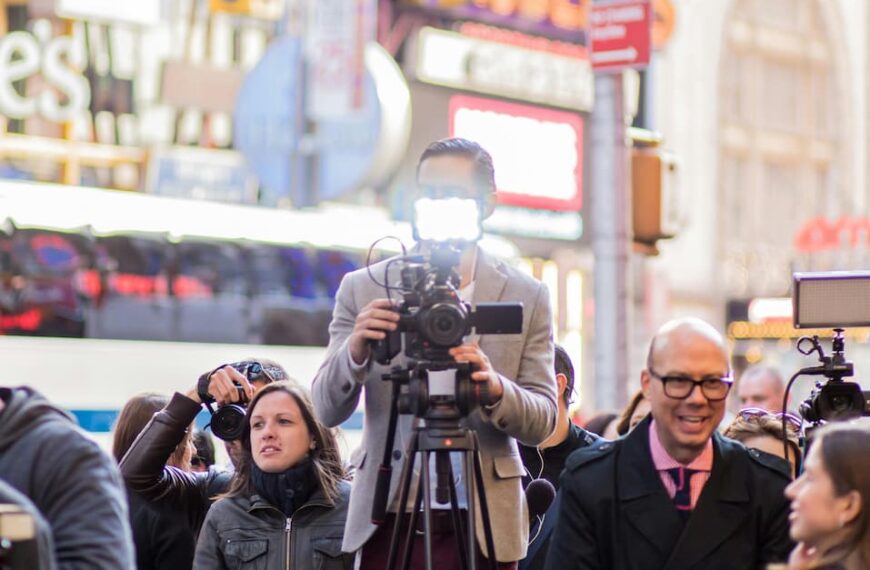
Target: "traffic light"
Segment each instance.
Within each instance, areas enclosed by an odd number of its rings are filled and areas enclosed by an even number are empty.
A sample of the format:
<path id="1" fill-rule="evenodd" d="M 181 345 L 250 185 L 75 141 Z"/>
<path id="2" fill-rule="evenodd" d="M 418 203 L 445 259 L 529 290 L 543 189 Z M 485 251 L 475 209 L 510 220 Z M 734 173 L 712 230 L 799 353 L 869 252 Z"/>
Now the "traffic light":
<path id="1" fill-rule="evenodd" d="M 674 192 L 676 189 L 673 181 L 676 171 L 676 163 L 673 157 L 660 148 L 661 136 L 643 129 L 632 128 L 628 131 L 633 144 L 631 151 L 632 221 L 633 239 L 637 251 L 653 255 L 657 254 L 656 242 L 660 239 L 672 238 L 676 235 L 681 225 L 679 209 L 680 204 Z"/>

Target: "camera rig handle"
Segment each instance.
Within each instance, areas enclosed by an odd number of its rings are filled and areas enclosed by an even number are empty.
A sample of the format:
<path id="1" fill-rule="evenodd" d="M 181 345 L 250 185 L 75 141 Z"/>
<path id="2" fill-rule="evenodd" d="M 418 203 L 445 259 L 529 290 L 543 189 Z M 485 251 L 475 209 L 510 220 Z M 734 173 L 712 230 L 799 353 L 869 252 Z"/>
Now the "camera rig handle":
<path id="1" fill-rule="evenodd" d="M 842 381 L 843 377 L 850 377 L 854 375 L 854 364 L 846 360 L 844 352 L 845 348 L 844 329 L 836 328 L 832 340 L 832 352 L 830 356 L 826 355 L 817 335 L 810 337 L 806 336 L 799 339 L 797 343 L 797 349 L 800 353 L 809 356 L 816 352 L 819 356 L 820 366 L 807 367 L 800 370 L 799 375 L 806 375 L 825 376 L 830 380 L 836 382 Z"/>

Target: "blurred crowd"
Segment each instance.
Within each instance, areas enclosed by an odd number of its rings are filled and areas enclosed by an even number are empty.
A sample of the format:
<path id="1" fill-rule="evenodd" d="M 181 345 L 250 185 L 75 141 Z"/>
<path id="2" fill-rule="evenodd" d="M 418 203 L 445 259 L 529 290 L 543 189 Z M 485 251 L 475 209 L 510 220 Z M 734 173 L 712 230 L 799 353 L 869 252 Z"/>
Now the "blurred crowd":
<path id="1" fill-rule="evenodd" d="M 39 568 L 283 568 L 287 559 L 291 568 L 353 568 L 355 554 L 341 552 L 353 467 L 340 457 L 334 430 L 320 423 L 309 392 L 276 363 L 261 358 L 225 365 L 204 374 L 198 385 L 173 395 L 142 394 L 127 401 L 115 425 L 111 459 L 77 429 L 67 414 L 27 387 L 0 390 L 0 469 L 2 501 L 25 506 L 39 521 Z M 736 388 L 741 407 L 729 422 L 715 425 L 707 440 L 712 455 L 707 470 L 683 466 L 683 482 L 671 482 L 672 499 L 681 498 L 691 509 L 683 521 L 673 513 L 679 539 L 660 530 L 667 567 L 742 567 L 741 556 L 768 563 L 783 562 L 783 568 L 867 568 L 870 483 L 870 419 L 831 423 L 819 430 L 805 459 L 802 453 L 799 418 L 782 409 L 784 384 L 772 368 L 754 367 L 744 372 Z M 618 469 L 623 461 L 637 473 L 644 467 L 632 464 L 631 452 L 659 439 L 651 431 L 668 422 L 668 404 L 691 405 L 691 400 L 675 400 L 664 392 L 686 382 L 691 396 L 714 407 L 721 378 L 682 379 L 678 375 L 657 386 L 648 382 L 619 413 L 602 413 L 590 418 L 584 429 L 568 419 L 575 373 L 566 352 L 556 345 L 554 370 L 559 392 L 557 430 L 538 446 L 520 444 L 525 484 L 542 477 L 560 491 L 555 502 L 531 521 L 529 548 L 520 568 L 625 568 L 614 551 L 629 532 L 636 556 L 650 556 L 651 543 L 644 540 L 643 516 L 654 517 L 657 528 L 669 524 L 662 500 L 628 510 L 639 518 L 626 520 L 611 511 L 622 501 L 646 503 L 644 493 L 619 493 L 625 480 L 640 477 Z M 225 442 L 229 465 L 217 465 L 213 435 L 192 427 L 204 399 L 223 405 L 245 405 L 241 438 Z M 681 324 L 670 336 L 696 335 L 698 323 Z M 717 476 L 718 465 L 730 454 L 736 454 L 727 477 Z M 700 476 L 707 494 L 679 489 Z M 679 554 L 696 558 L 694 566 L 673 565 L 672 559 Z M 703 554 L 691 538 L 701 543 L 713 540 L 720 546 Z M 710 536 L 683 533 L 687 525 L 702 527 Z M 750 511 L 730 519 L 725 507 Z M 650 358 L 659 366 L 672 366 L 653 353 Z M 659 483 L 653 471 L 641 486 Z M 602 542 L 602 528 L 611 536 Z"/>

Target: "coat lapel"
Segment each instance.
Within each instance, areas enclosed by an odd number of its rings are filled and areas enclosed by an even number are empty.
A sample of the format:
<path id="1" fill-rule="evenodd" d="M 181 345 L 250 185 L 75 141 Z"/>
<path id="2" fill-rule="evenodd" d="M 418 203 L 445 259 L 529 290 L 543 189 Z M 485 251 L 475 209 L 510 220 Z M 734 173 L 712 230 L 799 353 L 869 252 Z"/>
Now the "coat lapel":
<path id="1" fill-rule="evenodd" d="M 740 454 L 735 444 L 724 439 L 718 433 L 713 436 L 714 446 L 714 456 L 713 471 L 703 490 L 696 507 L 686 525 L 685 530 L 668 561 L 665 570 L 675 570 L 689 568 L 696 564 L 729 538 L 747 517 L 746 505 L 749 501 L 749 495 L 745 483 L 750 475 L 748 461 L 744 454 Z"/>
<path id="2" fill-rule="evenodd" d="M 496 302 L 501 300 L 502 294 L 507 283 L 508 277 L 501 267 L 499 262 L 487 254 L 478 246 L 478 252 L 474 280 L 474 288 L 472 299 L 473 306 L 480 302 Z M 497 352 L 498 347 L 484 347 L 484 336 L 479 336 L 478 341 L 481 347 L 492 358 L 491 352 L 494 348 Z"/>
<path id="3" fill-rule="evenodd" d="M 636 529 L 662 556 L 661 561 L 666 560 L 683 529 L 683 525 L 654 467 L 649 446 L 649 439 L 650 418 L 648 417 L 626 437 L 618 460 L 617 477 L 618 495 L 620 500 L 622 512 L 628 524 Z"/>

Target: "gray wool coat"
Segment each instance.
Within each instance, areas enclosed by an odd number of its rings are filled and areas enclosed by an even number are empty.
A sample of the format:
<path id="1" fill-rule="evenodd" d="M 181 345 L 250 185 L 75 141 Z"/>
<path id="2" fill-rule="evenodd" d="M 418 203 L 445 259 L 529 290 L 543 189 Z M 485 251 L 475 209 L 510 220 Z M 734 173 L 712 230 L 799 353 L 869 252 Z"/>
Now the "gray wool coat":
<path id="1" fill-rule="evenodd" d="M 522 334 L 482 335 L 479 345 L 501 377 L 505 395 L 491 410 L 475 410 L 467 419 L 468 426 L 475 430 L 479 440 L 484 482 L 495 539 L 496 558 L 500 561 L 516 561 L 525 557 L 528 538 L 527 507 L 521 483 L 524 470 L 515 440 L 534 446 L 547 438 L 554 429 L 557 410 L 553 358 L 552 315 L 546 286 L 480 250 L 477 261 L 472 302 L 521 302 L 524 308 Z M 337 293 L 326 358 L 313 380 L 312 390 L 315 408 L 322 422 L 331 426 L 339 425 L 354 413 L 362 396 L 364 404 L 363 444 L 350 459 L 356 469 L 343 545 L 344 551 L 353 552 L 361 548 L 377 529 L 370 519 L 378 468 L 383 455 L 388 426 L 391 385 L 380 378 L 390 368 L 370 361 L 363 367 L 354 367 L 347 343 L 358 312 L 373 299 L 386 297 L 383 287 L 375 284 L 364 267 L 345 276 Z M 393 454 L 393 473 L 388 502 L 394 503 L 398 494 L 399 474 L 411 432 L 411 416 L 400 416 Z M 398 264 L 393 263 L 387 277 L 387 260 L 371 266 L 371 273 L 379 283 L 398 281 Z M 482 550 L 486 553 L 480 511 L 477 507 L 476 536 Z M 391 365 L 402 364 L 405 356 L 399 355 Z"/>

